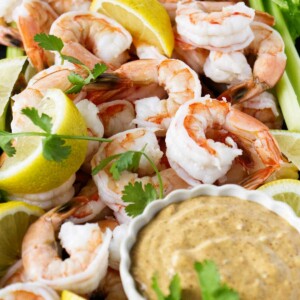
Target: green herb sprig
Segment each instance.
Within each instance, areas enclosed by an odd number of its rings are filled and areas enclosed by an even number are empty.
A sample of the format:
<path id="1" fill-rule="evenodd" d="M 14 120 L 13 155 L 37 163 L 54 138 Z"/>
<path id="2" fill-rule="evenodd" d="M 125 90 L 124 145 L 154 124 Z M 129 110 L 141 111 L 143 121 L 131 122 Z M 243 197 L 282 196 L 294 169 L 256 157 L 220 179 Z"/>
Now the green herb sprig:
<path id="1" fill-rule="evenodd" d="M 159 198 L 164 198 L 163 188 L 163 184 L 162 180 L 161 175 L 155 164 L 151 159 L 145 152 L 145 146 L 142 150 L 138 151 L 131 150 L 126 152 L 110 156 L 102 160 L 92 171 L 92 175 L 96 175 L 100 171 L 107 167 L 112 161 L 109 171 L 112 175 L 113 179 L 119 180 L 122 172 L 125 171 L 136 172 L 138 169 L 141 157 L 144 156 L 148 161 L 157 175 L 159 186 L 159 195 L 155 188 L 152 184 L 148 183 L 143 187 L 141 182 L 130 183 L 125 186 L 122 192 L 122 200 L 129 204 L 125 209 L 126 213 L 130 216 L 134 217 L 142 213 L 147 205 L 151 202 Z"/>
<path id="2" fill-rule="evenodd" d="M 74 85 L 71 88 L 64 92 L 68 93 L 66 94 L 79 93 L 84 86 L 94 82 L 107 70 L 107 66 L 105 64 L 101 64 L 97 63 L 92 70 L 91 70 L 79 60 L 71 56 L 64 55 L 62 52 L 64 45 L 63 41 L 58 37 L 54 35 L 48 35 L 44 33 L 39 34 L 35 35 L 34 39 L 38 44 L 42 48 L 46 50 L 52 51 L 56 51 L 60 56 L 61 60 L 61 64 L 63 64 L 65 60 L 78 65 L 87 72 L 88 76 L 85 78 L 78 74 L 73 72 L 68 76 L 68 80 Z"/>
<path id="3" fill-rule="evenodd" d="M 239 296 L 237 292 L 230 288 L 226 284 L 222 283 L 221 284 L 220 275 L 216 265 L 213 261 L 209 260 L 205 260 L 203 263 L 195 262 L 194 267 L 198 278 L 199 286 L 201 290 L 201 300 L 239 300 Z M 180 300 L 182 291 L 180 284 L 180 279 L 177 273 L 173 277 L 169 287 L 170 294 L 165 297 L 160 288 L 158 282 L 158 278 L 156 274 L 152 278 L 152 287 L 156 294 L 158 300 Z"/>
<path id="4" fill-rule="evenodd" d="M 55 134 L 51 133 L 52 128 L 53 126 L 52 122 L 52 118 L 48 115 L 43 113 L 40 116 L 36 109 L 32 107 L 29 107 L 22 109 L 22 113 L 26 116 L 38 127 L 45 132 L 23 132 L 13 133 L 5 131 L 0 131 L 0 148 L 10 157 L 16 154 L 16 150 L 13 144 L 13 140 L 18 137 L 39 136 L 45 138 L 42 140 L 43 150 L 43 156 L 48 160 L 52 161 L 61 162 L 69 156 L 71 152 L 71 146 L 66 145 L 66 140 L 85 140 L 89 141 L 110 142 L 110 140 L 102 138 L 86 136 L 79 136 L 67 135 Z"/>

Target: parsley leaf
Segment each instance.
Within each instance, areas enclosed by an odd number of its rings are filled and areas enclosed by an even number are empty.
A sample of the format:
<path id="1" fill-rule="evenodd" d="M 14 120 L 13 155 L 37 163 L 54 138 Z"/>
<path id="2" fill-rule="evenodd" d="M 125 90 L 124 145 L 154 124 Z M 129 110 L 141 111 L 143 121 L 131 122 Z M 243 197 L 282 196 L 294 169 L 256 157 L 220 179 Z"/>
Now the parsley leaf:
<path id="1" fill-rule="evenodd" d="M 41 34 L 36 34 L 34 37 L 34 41 L 38 43 L 39 46 L 46 50 L 53 51 L 57 51 L 60 53 L 64 46 L 63 42 L 60 38 L 55 36 L 56 35 L 48 35 L 44 33 L 39 33 Z"/>
<path id="2" fill-rule="evenodd" d="M 36 125 L 46 132 L 49 133 L 51 133 L 52 125 L 51 120 L 52 122 L 52 118 L 48 115 L 43 113 L 42 114 L 40 117 L 36 108 L 30 107 L 32 108 L 27 107 L 27 108 L 22 109 L 22 114 L 26 115 L 32 122 L 32 123 Z"/>
<path id="3" fill-rule="evenodd" d="M 107 66 L 105 64 L 101 64 L 97 63 L 94 67 L 92 71 L 93 77 L 95 79 L 96 79 L 107 70 Z"/>
<path id="4" fill-rule="evenodd" d="M 122 153 L 119 157 L 112 165 L 110 169 L 110 172 L 115 180 L 119 180 L 121 172 L 125 171 L 126 170 L 134 172 L 137 172 L 142 154 L 142 152 L 136 151 L 129 151 Z"/>
<path id="5" fill-rule="evenodd" d="M 0 146 L 3 151 L 10 157 L 12 157 L 16 152 L 15 148 L 13 147 L 12 142 L 13 137 L 8 134 L 8 133 L 4 131 L 0 131 Z"/>
<path id="6" fill-rule="evenodd" d="M 142 213 L 147 205 L 151 202 L 157 199 L 158 199 L 158 195 L 153 185 L 149 183 L 144 186 L 144 189 L 141 182 L 135 182 L 134 184 L 130 183 L 124 187 L 123 193 L 122 200 L 127 203 L 131 203 L 125 208 L 126 213 L 130 216 L 134 217 Z"/>
<path id="7" fill-rule="evenodd" d="M 69 156 L 71 152 L 71 146 L 67 145 L 65 145 L 65 140 L 56 135 L 51 135 L 43 139 L 43 156 L 48 160 L 52 160 L 57 162 L 61 162 Z"/>
<path id="8" fill-rule="evenodd" d="M 201 300 L 238 300 L 239 298 L 238 293 L 231 289 L 225 284 L 221 284 L 220 277 L 216 264 L 212 261 L 206 260 L 202 263 L 197 262 L 193 265 L 197 273 L 198 278 L 201 288 Z"/>
<path id="9" fill-rule="evenodd" d="M 152 279 L 152 287 L 156 293 L 158 300 L 181 300 L 181 292 L 180 279 L 178 275 L 179 274 L 175 274 L 172 279 L 171 284 L 170 282 L 169 289 L 170 293 L 168 296 L 164 296 L 164 295 L 161 290 L 158 283 L 158 279 L 155 275 Z"/>

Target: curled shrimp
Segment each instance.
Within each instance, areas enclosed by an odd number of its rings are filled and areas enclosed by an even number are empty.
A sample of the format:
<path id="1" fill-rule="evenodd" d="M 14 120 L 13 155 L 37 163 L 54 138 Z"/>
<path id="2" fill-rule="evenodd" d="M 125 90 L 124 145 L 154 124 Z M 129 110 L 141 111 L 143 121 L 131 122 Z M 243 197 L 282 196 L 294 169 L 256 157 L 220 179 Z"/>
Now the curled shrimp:
<path id="1" fill-rule="evenodd" d="M 244 50 L 245 55 L 251 54 L 257 56 L 254 64 L 251 78 L 239 84 L 233 86 L 219 96 L 220 100 L 224 97 L 231 101 L 233 103 L 244 101 L 258 95 L 264 91 L 273 87 L 280 79 L 284 71 L 286 64 L 286 56 L 284 52 L 284 43 L 279 33 L 268 25 L 258 22 L 252 22 L 251 27 L 255 37 L 251 44 L 246 48 Z"/>
<path id="2" fill-rule="evenodd" d="M 22 39 L 20 34 L 18 30 L 12 27 L 7 25 L 5 21 L 0 17 L 0 44 L 4 45 L 5 46 L 19 47 L 19 48 L 23 47 Z"/>
<path id="3" fill-rule="evenodd" d="M 221 3 L 210 1 L 193 1 L 189 0 L 178 3 L 176 14 L 176 28 L 178 33 L 184 41 L 194 46 L 211 50 L 216 50 L 224 52 L 229 52 L 242 49 L 248 46 L 254 38 L 250 25 L 253 20 L 255 15 L 255 11 L 247 6 L 242 2 L 240 2 L 234 5 L 225 6 L 221 1 Z"/>
<path id="4" fill-rule="evenodd" d="M 46 0 L 47 3 L 60 15 L 66 12 L 73 11 L 88 11 L 91 4 L 91 0 Z"/>
<path id="5" fill-rule="evenodd" d="M 166 129 L 170 120 L 181 104 L 191 99 L 195 99 L 201 95 L 201 84 L 196 73 L 187 65 L 181 61 L 176 59 L 154 60 L 147 59 L 149 60 L 141 60 L 130 62 L 121 66 L 116 72 L 118 74 L 126 77 L 135 83 L 141 82 L 147 86 L 153 83 L 162 87 L 168 95 L 168 98 L 161 100 L 157 97 L 153 97 L 142 99 L 135 101 L 136 115 L 135 123 L 142 127 L 146 127 L 148 126 L 162 129 Z"/>
<path id="6" fill-rule="evenodd" d="M 166 139 L 167 151 L 166 153 L 171 166 L 175 169 L 178 175 L 192 185 L 203 183 L 214 183 L 218 180 L 224 178 L 234 165 L 238 165 L 240 169 L 244 171 L 244 179 L 238 183 L 248 188 L 255 188 L 260 185 L 275 171 L 279 169 L 283 160 L 279 147 L 266 126 L 254 118 L 231 107 L 231 104 L 208 98 L 203 98 L 197 101 L 190 101 L 180 107 L 167 132 Z"/>
<path id="7" fill-rule="evenodd" d="M 103 124 L 104 128 L 104 134 L 107 138 L 122 131 L 126 131 L 127 130 L 132 129 L 136 126 L 133 124 L 133 120 L 135 117 L 135 112 L 133 104 L 131 102 L 124 100 L 116 100 L 114 101 L 106 102 L 97 106 L 99 110 L 98 115 Z"/>
<path id="8" fill-rule="evenodd" d="M 111 231 L 107 229 L 103 234 L 98 224 L 74 225 L 72 222 L 64 222 L 86 204 L 86 198 L 81 196 L 73 198 L 70 202 L 51 210 L 42 216 L 34 223 L 29 228 L 23 240 L 22 247 L 22 258 L 24 269 L 26 276 L 29 281 L 37 281 L 47 285 L 57 290 L 62 290 L 67 289 L 75 292 L 81 294 L 89 293 L 96 289 L 100 282 L 104 277 L 106 273 L 108 264 L 108 249 L 111 238 Z M 55 235 L 59 231 L 58 236 L 61 242 L 62 246 L 67 252 L 69 257 L 63 260 L 59 254 Z"/>
<path id="9" fill-rule="evenodd" d="M 32 283 L 26 282 L 28 283 L 16 283 L 8 286 L 3 289 L 0 290 L 0 299 L 7 300 L 17 300 L 21 299 L 32 300 L 59 300 L 60 298 L 58 294 L 52 289 L 46 285 L 39 283 Z"/>
<path id="10" fill-rule="evenodd" d="M 142 155 L 138 170 L 135 172 L 123 171 L 118 181 L 114 180 L 111 173 L 109 171 L 110 165 L 96 174 L 93 178 L 98 188 L 100 198 L 105 202 L 107 206 L 113 210 L 118 222 L 122 224 L 130 221 L 131 219 L 125 212 L 126 203 L 122 200 L 122 192 L 125 186 L 130 182 L 133 184 L 136 182 L 142 182 L 143 185 L 149 183 L 153 184 L 156 189 L 159 190 L 159 182 L 152 167 L 146 158 Z M 116 154 L 123 153 L 130 150 L 139 151 L 145 147 L 144 151 L 156 166 L 160 169 L 160 164 L 163 153 L 160 149 L 157 138 L 153 130 L 145 128 L 138 128 L 136 129 L 128 130 L 115 135 L 109 138 L 113 141 L 112 142 L 101 145 L 97 153 L 92 160 L 92 166 L 95 167 L 99 164 L 101 160 Z M 184 181 L 180 179 L 171 168 L 160 171 L 163 183 L 164 194 L 166 194 L 177 188 L 187 187 L 187 185 Z"/>
<path id="11" fill-rule="evenodd" d="M 36 0 L 23 0 L 22 4 L 15 9 L 14 14 L 14 18 L 17 24 L 19 32 L 20 32 L 26 53 L 30 61 L 35 68 L 40 71 L 51 65 L 53 62 L 53 54 L 41 48 L 34 40 L 34 36 L 39 33 L 49 33 L 51 25 L 57 17 L 57 15 L 47 3 L 42 1 Z"/>
<path id="12" fill-rule="evenodd" d="M 132 42 L 132 38 L 127 30 L 114 20 L 101 14 L 89 12 L 84 13 L 76 12 L 69 12 L 62 15 L 52 24 L 50 33 L 59 37 L 63 40 L 65 44 L 72 43 L 72 48 L 76 48 L 76 52 L 69 53 L 70 47 L 65 48 L 61 51 L 67 55 L 72 55 L 85 63 L 89 58 L 95 60 L 95 55 L 98 59 L 98 63 L 101 59 L 101 61 L 114 67 L 118 67 L 129 58 L 127 51 Z"/>

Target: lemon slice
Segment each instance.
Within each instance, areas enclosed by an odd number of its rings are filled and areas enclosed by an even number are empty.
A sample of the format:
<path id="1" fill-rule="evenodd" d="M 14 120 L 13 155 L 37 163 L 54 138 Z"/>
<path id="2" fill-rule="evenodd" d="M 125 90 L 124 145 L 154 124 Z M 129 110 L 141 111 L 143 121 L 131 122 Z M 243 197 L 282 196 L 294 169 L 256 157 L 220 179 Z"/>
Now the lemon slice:
<path id="1" fill-rule="evenodd" d="M 0 189 L 4 190 L 9 193 L 18 194 L 31 194 L 45 192 L 53 189 L 63 184 L 72 174 L 78 170 L 84 160 L 87 148 L 87 142 L 80 140 L 66 140 L 66 145 L 71 146 L 71 152 L 69 156 L 60 162 L 45 159 L 43 155 L 43 150 L 42 137 L 25 136 L 27 137 L 17 137 L 15 145 L 16 153 L 12 158 L 2 154 L 1 160 L 0 177 Z M 85 122 L 79 111 L 73 103 L 61 90 L 55 89 L 50 89 L 36 107 L 40 116 L 43 112 L 52 118 L 52 133 L 68 135 L 79 135 L 77 136 L 87 135 L 87 130 Z M 42 130 L 33 124 L 30 119 L 21 115 L 22 119 L 22 127 L 24 132 L 37 131 Z"/>
<path id="2" fill-rule="evenodd" d="M 300 171 L 300 133 L 298 132 L 294 132 L 286 130 L 271 130 L 272 135 L 274 136 L 279 145 L 281 151 Z"/>
<path id="3" fill-rule="evenodd" d="M 170 57 L 174 47 L 174 37 L 170 19 L 164 7 L 156 0 L 149 0 L 145 1 L 137 0 L 93 0 L 90 10 L 102 13 L 116 20 L 130 32 L 133 38 L 134 42 L 145 43 L 156 46 L 159 49 L 166 55 Z"/>
<path id="4" fill-rule="evenodd" d="M 27 57 L 21 57 L 10 59 L 1 59 L 0 62 L 0 129 L 2 130 L 5 128 L 6 112 L 10 97 L 15 84 L 18 78 L 27 59 Z"/>
<path id="5" fill-rule="evenodd" d="M 0 204 L 0 278 L 4 275 L 8 268 L 21 258 L 21 246 L 23 238 L 28 228 L 37 218 L 43 214 L 43 210 L 35 206 L 16 201 L 9 202 Z"/>
<path id="6" fill-rule="evenodd" d="M 284 202 L 291 206 L 297 215 L 300 216 L 300 182 L 299 180 L 289 179 L 283 179 L 279 180 L 273 181 L 262 186 L 258 189 L 266 193 L 272 197 L 276 200 Z"/>
<path id="7" fill-rule="evenodd" d="M 64 290 L 61 295 L 61 300 L 85 300 L 85 298 L 83 298 L 69 291 L 65 290 Z"/>

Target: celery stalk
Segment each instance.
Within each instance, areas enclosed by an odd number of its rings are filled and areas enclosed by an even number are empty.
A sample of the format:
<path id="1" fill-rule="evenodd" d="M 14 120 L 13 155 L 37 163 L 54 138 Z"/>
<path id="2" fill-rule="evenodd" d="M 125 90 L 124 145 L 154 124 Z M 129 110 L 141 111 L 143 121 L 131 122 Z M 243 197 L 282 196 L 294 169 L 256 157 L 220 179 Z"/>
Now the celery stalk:
<path id="1" fill-rule="evenodd" d="M 285 52 L 287 56 L 287 60 L 286 71 L 290 81 L 292 85 L 299 102 L 300 102 L 300 58 L 297 51 L 292 38 L 281 11 L 279 7 L 271 0 L 265 0 L 267 11 L 275 17 L 276 22 L 275 27 L 281 35 L 284 41 L 285 45 Z"/>
<path id="2" fill-rule="evenodd" d="M 252 8 L 256 10 L 263 11 L 265 11 L 264 6 L 262 1 L 258 0 L 249 0 L 249 3 Z"/>
<path id="3" fill-rule="evenodd" d="M 22 56 L 24 56 L 24 51 L 22 49 L 15 47 L 7 47 L 6 52 L 6 58 L 14 58 Z"/>

